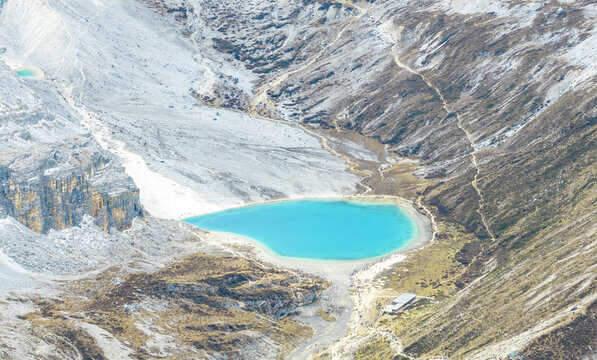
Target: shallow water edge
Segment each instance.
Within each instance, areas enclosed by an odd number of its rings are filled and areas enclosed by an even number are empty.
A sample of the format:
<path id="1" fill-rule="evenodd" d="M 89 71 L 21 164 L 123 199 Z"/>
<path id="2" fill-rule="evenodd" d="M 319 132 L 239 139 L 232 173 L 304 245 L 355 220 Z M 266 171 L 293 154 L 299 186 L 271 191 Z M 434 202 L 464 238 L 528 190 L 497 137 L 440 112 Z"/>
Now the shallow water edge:
<path id="1" fill-rule="evenodd" d="M 319 271 L 318 267 L 335 264 L 333 272 L 339 271 L 344 273 L 339 267 L 353 270 L 396 254 L 405 253 L 421 247 L 431 239 L 433 232 L 431 219 L 413 206 L 414 203 L 408 200 L 392 196 L 361 196 L 334 196 L 279 199 L 243 204 L 220 210 L 214 213 L 227 210 L 243 208 L 264 204 L 268 204 L 302 200 L 336 200 L 367 204 L 393 205 L 399 207 L 401 211 L 405 213 L 414 224 L 415 228 L 415 235 L 407 244 L 393 251 L 377 256 L 360 259 L 324 259 L 286 256 L 276 253 L 260 241 L 247 236 L 229 232 L 209 230 L 204 230 L 184 221 L 196 217 L 182 218 L 183 222 L 206 235 L 218 242 L 236 247 L 251 248 L 256 258 L 282 267 L 291 268 L 326 277 L 324 274 L 329 271 Z"/>

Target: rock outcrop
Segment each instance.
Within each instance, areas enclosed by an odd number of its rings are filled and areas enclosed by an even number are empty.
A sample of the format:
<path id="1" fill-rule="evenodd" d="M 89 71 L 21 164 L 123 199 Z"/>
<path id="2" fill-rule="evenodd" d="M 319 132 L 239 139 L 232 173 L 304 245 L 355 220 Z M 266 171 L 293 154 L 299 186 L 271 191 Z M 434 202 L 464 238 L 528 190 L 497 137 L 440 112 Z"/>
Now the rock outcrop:
<path id="1" fill-rule="evenodd" d="M 78 328 L 77 324 L 91 323 L 106 330 L 131 348 L 138 358 L 173 357 L 185 358 L 203 354 L 207 357 L 227 359 L 254 359 L 283 357 L 302 340 L 312 335 L 309 329 L 292 320 L 293 311 L 318 299 L 326 283 L 319 279 L 312 279 L 286 271 L 266 267 L 258 263 L 237 257 L 204 255 L 194 255 L 175 262 L 153 273 L 137 272 L 126 274 L 116 267 L 106 271 L 93 279 L 74 282 L 68 287 L 77 295 L 72 300 L 40 303 L 40 311 L 24 316 L 31 320 L 43 318 L 36 330 L 40 333 L 48 332 L 47 338 L 64 338 L 63 329 Z M 64 313 L 75 314 L 80 321 L 64 321 Z M 73 342 L 76 350 L 83 352 L 90 347 Z M 76 330 L 80 337 L 87 336 L 84 328 Z M 58 347 L 67 352 L 74 350 L 59 343 Z M 115 276 L 120 278 L 117 284 L 111 281 Z"/>
<path id="2" fill-rule="evenodd" d="M 120 230 L 129 227 L 133 219 L 143 216 L 143 210 L 139 200 L 139 190 L 110 153 L 104 151 L 90 134 L 80 124 L 80 116 L 52 88 L 40 82 L 26 84 L 7 67 L 2 65 L 0 72 L 2 101 L 0 108 L 0 217 L 10 216 L 35 231 L 44 233 L 51 229 L 60 229 L 79 225 L 86 214 L 96 219 L 97 224 L 107 232 L 112 226 Z"/>
<path id="3" fill-rule="evenodd" d="M 87 139 L 74 140 L 57 144 L 40 144 L 36 146 L 36 153 L 1 155 L 0 160 L 0 216 L 12 216 L 26 226 L 35 231 L 44 233 L 51 229 L 60 229 L 78 225 L 86 214 L 96 219 L 97 225 L 107 231 L 112 227 L 122 230 L 129 227 L 133 219 L 144 215 L 139 199 L 139 191 L 123 170 L 122 166 L 116 164 Z"/>

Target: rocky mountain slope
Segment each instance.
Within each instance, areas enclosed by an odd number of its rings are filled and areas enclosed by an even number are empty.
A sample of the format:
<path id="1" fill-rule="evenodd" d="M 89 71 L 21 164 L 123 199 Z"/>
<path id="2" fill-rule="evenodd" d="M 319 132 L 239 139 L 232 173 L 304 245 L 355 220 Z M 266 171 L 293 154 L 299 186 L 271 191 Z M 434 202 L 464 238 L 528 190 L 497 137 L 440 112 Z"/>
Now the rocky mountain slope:
<path id="1" fill-rule="evenodd" d="M 595 300 L 595 228 L 596 141 L 597 9 L 590 1 L 544 2 L 518 1 L 505 2 L 411 1 L 339 2 L 256 2 L 222 2 L 200 1 L 168 5 L 185 9 L 182 23 L 232 62 L 239 63 L 260 76 L 252 100 L 226 103 L 227 96 L 213 90 L 195 90 L 200 98 L 216 98 L 215 103 L 269 116 L 335 130 L 355 131 L 378 140 L 398 155 L 418 158 L 420 166 L 415 173 L 428 179 L 428 186 L 416 195 L 433 207 L 447 228 L 456 225 L 478 237 L 458 254 L 473 248 L 463 274 L 455 281 L 462 290 L 428 310 L 407 327 L 389 323 L 403 341 L 406 353 L 414 356 L 447 355 L 452 357 L 471 356 L 482 349 L 481 357 L 523 348 L 529 339 L 569 320 L 570 308 L 581 309 Z M 444 274 L 426 281 L 445 283 Z"/>
<path id="2" fill-rule="evenodd" d="M 389 293 L 414 291 L 433 300 L 400 316 L 381 315 L 373 305 L 358 339 L 343 351 L 323 350 L 316 356 L 354 358 L 434 357 L 487 359 L 517 350 L 529 358 L 576 358 L 593 355 L 597 344 L 588 329 L 597 327 L 593 313 L 597 296 L 597 143 L 597 6 L 591 1 L 461 0 L 411 1 L 246 0 L 242 1 L 181 0 L 105 1 L 0 1 L 0 250 L 19 264 L 1 260 L 11 277 L 28 279 L 32 270 L 53 277 L 125 262 L 133 255 L 153 264 L 150 275 L 109 272 L 65 290 L 69 301 L 20 299 L 29 305 L 9 309 L 0 324 L 4 335 L 15 325 L 25 336 L 0 344 L 16 351 L 14 344 L 65 341 L 54 353 L 111 357 L 104 352 L 125 346 L 120 355 L 155 356 L 174 352 L 149 343 L 175 343 L 188 349 L 209 343 L 202 351 L 232 358 L 284 355 L 300 341 L 287 336 L 297 325 L 263 309 L 220 310 L 235 302 L 266 295 L 254 279 L 262 279 L 282 299 L 314 293 L 303 286 L 305 279 L 258 268 L 240 260 L 230 262 L 210 246 L 197 244 L 175 223 L 154 218 L 175 219 L 241 203 L 287 197 L 366 193 L 402 196 L 428 207 L 437 221 L 436 241 L 385 272 L 373 285 Z M 241 293 L 223 294 L 215 290 L 206 297 L 175 291 L 160 306 L 193 323 L 188 313 L 201 310 L 207 319 L 238 316 L 245 319 L 175 330 L 181 338 L 165 340 L 164 323 L 149 330 L 133 321 L 150 321 L 123 310 L 111 294 L 120 293 L 128 305 L 163 296 L 157 292 L 176 275 L 162 268 L 167 261 L 198 250 L 218 255 L 214 258 L 194 257 L 192 262 L 240 274 L 251 269 Z M 13 69 L 30 64 L 42 68 L 44 79 L 18 78 Z M 275 344 L 276 351 L 264 355 L 248 344 Z M 195 338 L 204 329 L 213 331 L 218 341 Z M 147 287 L 133 292 L 128 284 L 142 278 Z M 115 345 L 99 344 L 108 330 Z M 225 328 L 247 335 L 228 339 Z M 106 309 L 96 317 L 92 311 L 99 301 Z M 205 286 L 201 276 L 188 280 L 195 286 Z M 63 313 L 84 317 L 83 321 L 61 318 Z M 102 284 L 98 291 L 85 286 L 88 282 Z M 259 322 L 265 316 L 271 327 Z"/>
<path id="3" fill-rule="evenodd" d="M 298 325 L 285 315 L 293 313 L 300 306 L 311 303 L 318 298 L 324 284 L 299 277 L 288 272 L 265 267 L 242 258 L 221 255 L 194 255 L 175 262 L 156 272 L 131 272 L 117 267 L 108 269 L 99 276 L 65 284 L 77 297 L 67 301 L 43 300 L 36 304 L 40 311 L 24 315 L 24 319 L 34 324 L 32 331 L 39 332 L 46 342 L 53 336 L 64 337 L 64 343 L 57 343 L 52 347 L 55 353 L 63 353 L 68 359 L 80 355 L 84 358 L 103 359 L 117 358 L 128 359 L 177 358 L 191 356 L 206 358 L 213 356 L 232 358 L 272 358 L 287 353 L 293 346 L 311 336 L 310 328 Z M 118 352 L 110 354 L 114 347 L 102 344 L 102 338 L 93 338 L 94 331 L 105 331 L 119 346 Z M 119 283 L 114 284 L 113 277 L 121 278 Z M 74 315 L 65 318 L 64 313 Z"/>

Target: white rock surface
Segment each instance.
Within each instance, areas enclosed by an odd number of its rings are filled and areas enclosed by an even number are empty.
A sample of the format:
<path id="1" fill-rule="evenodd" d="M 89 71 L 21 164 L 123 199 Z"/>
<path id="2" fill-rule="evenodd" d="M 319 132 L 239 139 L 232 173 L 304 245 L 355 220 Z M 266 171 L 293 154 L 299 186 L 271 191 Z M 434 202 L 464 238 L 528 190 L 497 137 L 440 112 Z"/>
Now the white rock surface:
<path id="1" fill-rule="evenodd" d="M 121 157 L 128 173 L 139 187 L 142 203 L 152 215 L 164 218 L 179 218 L 211 211 L 233 205 L 279 197 L 294 197 L 350 194 L 354 191 L 358 178 L 345 172 L 346 163 L 322 149 L 317 139 L 295 127 L 229 111 L 203 107 L 190 93 L 190 89 L 198 84 L 208 84 L 220 68 L 205 70 L 210 63 L 195 52 L 193 45 L 178 33 L 179 29 L 149 10 L 129 1 L 99 2 L 72 2 L 27 0 L 20 2 L 8 1 L 0 13 L 4 29 L 0 37 L 8 46 L 3 60 L 18 64 L 33 64 L 42 68 L 52 83 L 56 85 L 71 105 L 77 109 L 84 125 L 90 129 L 103 147 Z M 250 91 L 251 74 L 247 71 L 236 75 L 245 91 Z M 235 67 L 221 67 L 229 74 L 234 75 Z"/>

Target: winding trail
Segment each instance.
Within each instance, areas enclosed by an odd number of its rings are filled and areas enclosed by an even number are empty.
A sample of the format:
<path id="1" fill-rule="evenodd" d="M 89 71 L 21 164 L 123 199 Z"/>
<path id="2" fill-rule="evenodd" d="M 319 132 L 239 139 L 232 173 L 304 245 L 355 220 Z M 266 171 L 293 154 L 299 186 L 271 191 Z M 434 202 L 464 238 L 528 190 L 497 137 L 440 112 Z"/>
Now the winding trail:
<path id="1" fill-rule="evenodd" d="M 411 68 L 400 60 L 400 55 L 397 48 L 398 44 L 397 40 L 393 35 L 391 25 L 387 25 L 381 22 L 380 18 L 375 18 L 370 12 L 368 7 L 355 3 L 352 5 L 360 11 L 362 15 L 367 15 L 381 27 L 382 32 L 389 41 L 395 45 L 391 48 L 395 64 L 400 68 L 412 74 L 421 78 L 427 86 L 435 92 L 441 100 L 443 108 L 447 116 L 454 115 L 457 121 L 456 123 L 458 128 L 463 131 L 472 150 L 470 154 L 471 158 L 471 165 L 475 168 L 476 172 L 471 183 L 479 198 L 479 206 L 477 210 L 486 231 L 492 240 L 495 240 L 494 235 L 487 223 L 485 216 L 482 210 L 485 202 L 483 195 L 478 185 L 478 180 L 480 172 L 476 156 L 477 152 L 474 139 L 469 131 L 463 125 L 462 119 L 458 113 L 451 110 L 449 104 L 440 90 L 423 74 Z"/>
<path id="2" fill-rule="evenodd" d="M 486 231 L 493 241 L 495 238 L 491 230 L 486 221 L 485 215 L 482 210 L 484 205 L 484 197 L 478 185 L 478 178 L 480 173 L 480 169 L 477 162 L 475 143 L 470 132 L 463 126 L 462 120 L 459 114 L 450 110 L 448 103 L 441 92 L 431 82 L 425 75 L 412 69 L 401 61 L 395 45 L 392 49 L 396 65 L 412 74 L 420 77 L 428 87 L 432 89 L 438 96 L 442 102 L 443 109 L 446 113 L 446 116 L 454 115 L 457 121 L 456 123 L 458 128 L 463 131 L 472 150 L 470 154 L 472 166 L 475 168 L 476 172 L 472 181 L 471 182 L 472 187 L 474 188 L 479 198 L 479 206 L 477 210 Z M 391 34 L 384 29 L 386 36 L 391 39 Z"/>

